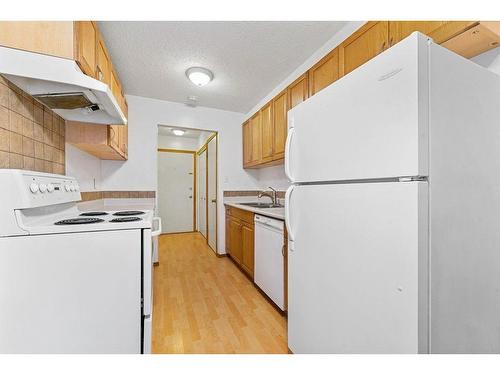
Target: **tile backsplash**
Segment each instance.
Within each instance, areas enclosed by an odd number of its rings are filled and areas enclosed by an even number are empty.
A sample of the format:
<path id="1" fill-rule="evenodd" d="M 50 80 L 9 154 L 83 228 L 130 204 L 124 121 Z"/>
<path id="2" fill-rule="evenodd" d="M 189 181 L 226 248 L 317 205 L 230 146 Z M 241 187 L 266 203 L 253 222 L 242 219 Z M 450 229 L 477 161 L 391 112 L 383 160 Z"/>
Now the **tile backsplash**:
<path id="1" fill-rule="evenodd" d="M 0 75 L 0 168 L 22 169 L 61 174 L 65 174 L 65 121 L 51 110 L 37 102 L 32 97 L 15 86 Z"/>

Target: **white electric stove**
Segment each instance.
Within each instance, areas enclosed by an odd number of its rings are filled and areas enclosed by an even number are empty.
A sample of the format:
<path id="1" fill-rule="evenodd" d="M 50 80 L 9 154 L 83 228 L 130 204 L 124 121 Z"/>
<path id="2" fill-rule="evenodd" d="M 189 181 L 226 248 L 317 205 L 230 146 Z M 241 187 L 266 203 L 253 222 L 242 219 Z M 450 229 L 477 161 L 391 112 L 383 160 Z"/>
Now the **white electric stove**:
<path id="1" fill-rule="evenodd" d="M 81 197 L 77 181 L 72 177 L 28 171 L 0 169 L 0 184 L 2 191 L 0 205 L 0 353 L 151 353 L 152 298 L 152 238 L 161 232 L 161 222 L 150 210 L 81 212 L 76 206 Z"/>

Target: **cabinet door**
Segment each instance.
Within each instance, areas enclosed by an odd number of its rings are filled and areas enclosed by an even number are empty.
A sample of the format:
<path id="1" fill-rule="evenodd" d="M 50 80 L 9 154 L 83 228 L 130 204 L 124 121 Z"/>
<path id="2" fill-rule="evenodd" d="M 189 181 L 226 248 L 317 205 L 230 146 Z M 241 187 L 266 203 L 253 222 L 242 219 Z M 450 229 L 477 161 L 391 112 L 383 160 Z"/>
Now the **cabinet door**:
<path id="1" fill-rule="evenodd" d="M 287 134 L 287 115 L 288 101 L 287 92 L 286 90 L 274 98 L 272 103 L 273 107 L 272 113 L 273 117 L 274 137 L 273 139 L 274 143 L 273 148 L 274 152 L 273 159 L 275 160 L 284 159 L 284 153 L 285 145 Z"/>
<path id="2" fill-rule="evenodd" d="M 96 46 L 96 78 L 101 81 L 109 85 L 111 84 L 110 75 L 111 77 L 111 64 L 103 39 L 98 36 Z"/>
<path id="3" fill-rule="evenodd" d="M 369 22 L 348 38 L 340 47 L 339 52 L 340 76 L 347 74 L 388 48 L 388 43 L 389 25 L 388 21 L 378 21 L 376 22 Z"/>
<path id="4" fill-rule="evenodd" d="M 239 220 L 235 219 L 236 218 L 231 217 L 230 222 L 230 240 L 231 256 L 236 263 L 241 264 L 242 260 L 242 225 Z"/>
<path id="5" fill-rule="evenodd" d="M 272 106 L 272 102 L 268 102 L 260 111 L 261 121 L 261 156 L 262 162 L 272 161 L 273 157 L 274 132 L 273 125 Z"/>
<path id="6" fill-rule="evenodd" d="M 109 138 L 108 142 L 110 146 L 118 152 L 120 152 L 120 140 L 121 134 L 120 136 L 122 125 L 110 125 L 108 126 L 109 132 Z"/>
<path id="7" fill-rule="evenodd" d="M 244 167 L 248 167 L 251 162 L 252 158 L 251 159 L 252 145 L 252 138 L 250 122 L 248 121 L 242 125 L 243 141 L 243 163 Z"/>
<path id="8" fill-rule="evenodd" d="M 308 98 L 308 74 L 306 73 L 301 76 L 288 87 L 289 110 L 304 101 Z"/>
<path id="9" fill-rule="evenodd" d="M 242 257 L 242 263 L 241 265 L 244 271 L 253 279 L 254 275 L 254 228 L 250 226 L 244 225 L 241 228 Z"/>
<path id="10" fill-rule="evenodd" d="M 76 21 L 76 61 L 84 73 L 92 77 L 96 77 L 96 40 L 97 34 L 94 22 L 90 21 Z"/>
<path id="11" fill-rule="evenodd" d="M 446 21 L 389 21 L 389 47 L 397 43 L 408 36 L 414 31 L 418 31 L 426 35 L 428 35 L 443 25 Z"/>
<path id="12" fill-rule="evenodd" d="M 121 95 L 122 95 L 121 91 L 121 87 L 116 73 L 114 69 L 111 70 L 110 81 L 110 86 L 112 93 L 120 107 L 121 107 Z"/>
<path id="13" fill-rule="evenodd" d="M 126 125 L 120 125 L 119 128 L 119 149 L 121 154 L 126 158 L 127 158 L 128 154 L 128 126 Z"/>
<path id="14" fill-rule="evenodd" d="M 231 255 L 231 228 L 230 224 L 231 220 L 231 216 L 228 213 L 228 211 L 230 210 L 226 209 L 225 229 L 225 245 L 226 253 L 230 255 Z"/>
<path id="15" fill-rule="evenodd" d="M 309 70 L 309 97 L 315 94 L 338 79 L 339 77 L 339 58 L 338 49 L 335 49 L 332 51 Z"/>
<path id="16" fill-rule="evenodd" d="M 258 164 L 261 160 L 262 155 L 261 150 L 261 116 L 260 111 L 250 119 L 251 135 L 251 165 Z"/>

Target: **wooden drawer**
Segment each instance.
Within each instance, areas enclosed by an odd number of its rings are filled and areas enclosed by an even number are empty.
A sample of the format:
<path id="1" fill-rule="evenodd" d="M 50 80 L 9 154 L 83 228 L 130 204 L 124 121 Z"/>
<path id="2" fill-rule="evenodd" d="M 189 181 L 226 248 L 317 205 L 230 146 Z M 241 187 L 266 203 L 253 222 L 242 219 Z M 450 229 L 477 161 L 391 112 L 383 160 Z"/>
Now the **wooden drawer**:
<path id="1" fill-rule="evenodd" d="M 230 206 L 226 206 L 226 214 L 236 218 L 242 221 L 251 226 L 255 225 L 254 224 L 254 213 L 249 211 L 240 209 Z"/>

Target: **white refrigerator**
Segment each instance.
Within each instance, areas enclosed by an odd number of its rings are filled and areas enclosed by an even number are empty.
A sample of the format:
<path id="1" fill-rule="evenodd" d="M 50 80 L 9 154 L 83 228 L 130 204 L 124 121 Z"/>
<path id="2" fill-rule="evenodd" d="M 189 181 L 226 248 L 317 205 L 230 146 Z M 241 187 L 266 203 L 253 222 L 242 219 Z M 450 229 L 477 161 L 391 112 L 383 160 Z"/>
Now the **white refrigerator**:
<path id="1" fill-rule="evenodd" d="M 290 351 L 299 353 L 500 353 L 500 76 L 435 44 L 422 34 L 415 33 L 288 112 L 288 134 L 285 157 L 285 171 L 292 184 L 286 195 L 286 221 L 289 239 L 288 312 L 288 339 Z"/>

